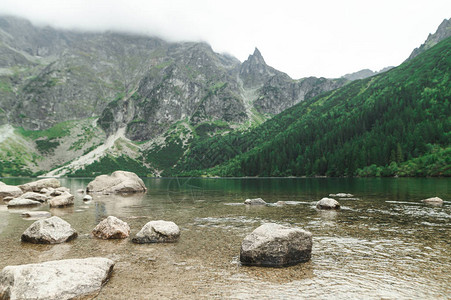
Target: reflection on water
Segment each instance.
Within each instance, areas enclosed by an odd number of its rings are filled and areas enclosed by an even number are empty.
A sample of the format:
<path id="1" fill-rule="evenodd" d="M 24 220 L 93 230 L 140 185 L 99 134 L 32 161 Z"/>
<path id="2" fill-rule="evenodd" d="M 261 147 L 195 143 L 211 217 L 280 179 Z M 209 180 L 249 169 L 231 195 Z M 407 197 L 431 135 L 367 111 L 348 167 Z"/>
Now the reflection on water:
<path id="1" fill-rule="evenodd" d="M 98 296 L 102 299 L 197 298 L 227 298 L 238 299 L 261 298 L 281 299 L 294 298 L 318 299 L 405 298 L 447 298 L 451 293 L 451 243 L 451 204 L 449 200 L 448 179 L 181 179 L 145 179 L 149 193 L 128 196 L 114 195 L 94 195 L 92 201 L 86 202 L 75 191 L 86 186 L 90 179 L 62 179 L 63 185 L 69 187 L 75 196 L 75 207 L 52 209 L 45 205 L 25 210 L 45 210 L 66 220 L 79 232 L 79 237 L 69 243 L 57 245 L 40 245 L 20 243 L 20 235 L 34 221 L 21 217 L 20 210 L 9 210 L 4 203 L 0 203 L 0 269 L 7 265 L 39 262 L 58 259 L 103 256 L 116 260 L 114 275 Z M 313 252 L 311 262 L 281 269 L 275 268 L 242 267 L 239 263 L 239 250 L 243 237 L 265 221 L 301 227 L 313 233 Z M 114 215 L 130 224 L 132 237 L 149 221 L 161 219 L 174 221 L 180 226 L 182 233 L 180 241 L 174 244 L 139 245 L 131 243 L 130 239 L 110 241 L 96 239 L 91 236 L 91 230 L 108 215 Z M 337 211 L 320 211 L 315 208 L 316 201 L 330 194 L 340 192 L 355 194 L 353 199 L 339 199 L 343 209 Z M 260 197 L 272 205 L 255 207 L 242 205 L 244 199 Z M 444 206 L 430 206 L 419 201 L 432 196 L 440 197 L 445 200 Z M 7 184 L 21 184 L 32 179 L 3 179 Z"/>

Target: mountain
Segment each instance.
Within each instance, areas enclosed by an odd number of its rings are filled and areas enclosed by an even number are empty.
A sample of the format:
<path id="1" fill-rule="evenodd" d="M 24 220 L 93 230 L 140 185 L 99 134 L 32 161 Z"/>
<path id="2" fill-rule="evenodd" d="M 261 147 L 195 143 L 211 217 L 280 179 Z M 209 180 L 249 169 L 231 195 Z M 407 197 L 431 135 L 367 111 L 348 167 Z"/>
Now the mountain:
<path id="1" fill-rule="evenodd" d="M 302 102 L 288 109 L 257 127 L 243 134 L 233 133 L 223 136 L 216 136 L 192 145 L 184 158 L 169 175 L 198 176 L 202 175 L 219 176 L 421 176 L 451 176 L 451 94 L 451 38 L 448 38 L 390 71 L 369 78 L 351 82 L 343 87 Z"/>
<path id="2" fill-rule="evenodd" d="M 35 26 L 26 20 L 3 15 L 0 19 L 0 126 L 0 158 L 3 168 L 2 175 L 27 175 L 54 170 L 48 175 L 64 175 L 79 172 L 102 161 L 105 166 L 124 158 L 128 165 L 143 166 L 141 175 L 157 174 L 173 166 L 189 147 L 192 141 L 233 131 L 243 132 L 295 104 L 346 84 L 348 80 L 340 79 L 310 78 L 295 80 L 267 65 L 258 49 L 243 63 L 230 56 L 216 53 L 206 43 L 170 43 L 158 38 L 112 32 L 87 33 Z"/>
<path id="3" fill-rule="evenodd" d="M 359 71 L 356 72 L 343 75 L 342 78 L 344 78 L 350 81 L 359 80 L 359 79 L 363 79 L 379 74 L 388 71 L 393 68 L 393 66 L 389 66 L 384 68 L 379 71 L 373 71 L 369 69 L 363 69 Z"/>
<path id="4" fill-rule="evenodd" d="M 425 42 L 419 48 L 415 48 L 412 52 L 408 59 L 408 60 L 412 59 L 421 53 L 432 47 L 441 41 L 451 36 L 451 18 L 449 19 L 444 19 L 434 34 L 429 34 L 429 35 Z"/>

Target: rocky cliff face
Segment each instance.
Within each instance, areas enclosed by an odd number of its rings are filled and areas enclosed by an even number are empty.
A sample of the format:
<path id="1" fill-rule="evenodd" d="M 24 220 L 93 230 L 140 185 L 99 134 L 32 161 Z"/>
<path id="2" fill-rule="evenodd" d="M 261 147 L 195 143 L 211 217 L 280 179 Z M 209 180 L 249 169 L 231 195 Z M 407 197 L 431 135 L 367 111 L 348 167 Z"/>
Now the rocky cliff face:
<path id="1" fill-rule="evenodd" d="M 25 139 L 30 156 L 20 160 L 22 165 L 34 172 L 44 169 L 48 170 L 72 161 L 71 168 L 77 168 L 102 157 L 102 153 L 120 155 L 128 148 L 127 156 L 137 159 L 146 153 L 154 157 L 161 157 L 166 145 L 154 141 L 167 141 L 177 149 L 177 155 L 183 155 L 194 135 L 209 136 L 237 129 L 243 130 L 254 124 L 259 124 L 271 116 L 303 100 L 343 85 L 346 81 L 321 78 L 292 79 L 286 74 L 268 66 L 258 48 L 244 63 L 230 56 L 216 53 L 206 43 L 168 43 L 158 38 L 109 32 L 99 33 L 87 33 L 38 27 L 23 19 L 2 16 L 0 20 L 0 125 L 24 128 L 11 135 L 17 140 Z M 0 160 L 5 161 L 13 152 L 18 143 L 0 144 Z M 94 138 L 85 139 L 83 132 L 97 132 Z M 168 167 L 170 163 L 159 164 L 153 157 L 151 162 Z M 149 142 L 134 145 L 134 141 Z M 98 134 L 100 127 L 106 135 Z M 174 163 L 178 160 L 170 158 L 169 162 Z M 78 127 L 72 131 L 67 126 Z M 147 165 L 146 158 L 140 164 Z"/>
<path id="2" fill-rule="evenodd" d="M 411 54 L 407 60 L 409 60 L 415 57 L 419 54 L 432 47 L 441 41 L 451 36 L 451 18 L 449 19 L 444 19 L 434 34 L 429 34 L 429 35 L 425 42 L 419 47 L 414 49 Z"/>

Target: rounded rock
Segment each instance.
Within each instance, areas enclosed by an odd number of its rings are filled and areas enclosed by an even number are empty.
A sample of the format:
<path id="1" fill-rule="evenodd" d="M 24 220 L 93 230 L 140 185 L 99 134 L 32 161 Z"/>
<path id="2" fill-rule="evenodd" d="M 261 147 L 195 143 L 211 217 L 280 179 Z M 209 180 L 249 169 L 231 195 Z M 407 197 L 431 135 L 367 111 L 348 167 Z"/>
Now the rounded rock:
<path id="1" fill-rule="evenodd" d="M 340 204 L 335 199 L 329 198 L 322 198 L 321 200 L 317 202 L 316 207 L 319 209 L 338 209 L 340 208 Z"/>
<path id="2" fill-rule="evenodd" d="M 22 234 L 21 239 L 24 242 L 28 242 L 38 244 L 57 244 L 69 241 L 76 238 L 78 234 L 71 226 L 69 223 L 58 217 L 54 216 L 53 217 L 36 221 L 26 229 L 24 233 Z"/>
<path id="3" fill-rule="evenodd" d="M 157 221 L 151 221 L 144 225 L 144 226 L 136 235 L 132 240 L 132 242 L 141 244 L 144 243 L 168 243 L 175 242 L 179 239 L 180 235 L 180 230 L 178 226 L 174 222 L 168 221 L 159 220 Z"/>
<path id="4" fill-rule="evenodd" d="M 92 232 L 95 237 L 103 239 L 123 239 L 128 237 L 130 233 L 130 229 L 129 225 L 125 222 L 113 216 L 109 216 L 98 224 L 93 230 Z"/>

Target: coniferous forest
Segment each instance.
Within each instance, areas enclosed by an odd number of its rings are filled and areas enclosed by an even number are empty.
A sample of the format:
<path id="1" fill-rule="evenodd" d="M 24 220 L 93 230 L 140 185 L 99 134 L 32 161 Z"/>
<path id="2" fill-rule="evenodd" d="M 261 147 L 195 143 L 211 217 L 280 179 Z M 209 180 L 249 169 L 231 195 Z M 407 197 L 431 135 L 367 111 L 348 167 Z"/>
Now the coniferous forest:
<path id="1" fill-rule="evenodd" d="M 451 38 L 448 38 L 422 54 L 385 73 L 361 80 L 354 81 L 343 87 L 299 104 L 285 111 L 250 131 L 195 140 L 192 146 L 175 168 L 165 175 L 208 176 L 451 176 L 451 111 L 450 107 L 451 93 Z"/>

